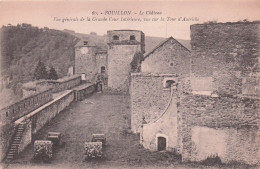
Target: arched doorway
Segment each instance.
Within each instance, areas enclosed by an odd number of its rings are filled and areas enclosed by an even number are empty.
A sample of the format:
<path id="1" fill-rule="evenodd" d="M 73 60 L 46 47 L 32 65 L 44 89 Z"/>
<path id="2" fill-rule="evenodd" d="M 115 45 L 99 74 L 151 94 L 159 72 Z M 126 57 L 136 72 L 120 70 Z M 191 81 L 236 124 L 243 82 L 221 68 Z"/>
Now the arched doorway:
<path id="1" fill-rule="evenodd" d="M 158 145 L 157 143 L 157 150 L 160 151 L 166 150 L 166 138 L 164 137 L 157 137 L 158 140 L 157 141 Z"/>

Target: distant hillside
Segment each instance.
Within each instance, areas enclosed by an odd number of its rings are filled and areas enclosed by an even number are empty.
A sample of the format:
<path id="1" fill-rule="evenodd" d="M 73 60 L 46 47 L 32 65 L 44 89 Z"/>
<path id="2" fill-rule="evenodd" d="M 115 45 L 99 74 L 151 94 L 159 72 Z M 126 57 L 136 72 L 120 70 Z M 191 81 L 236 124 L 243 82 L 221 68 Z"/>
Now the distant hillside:
<path id="1" fill-rule="evenodd" d="M 33 80 L 34 71 L 39 60 L 43 61 L 47 68 L 51 66 L 55 68 L 57 73 L 59 77 L 66 75 L 69 67 L 74 65 L 74 46 L 79 40 L 78 38 L 70 34 L 61 31 L 45 28 L 41 29 L 32 26 L 28 24 L 20 24 L 16 26 L 3 26 L 1 29 L 2 34 L 1 39 L 1 51 L 2 55 L 1 62 L 1 71 L 3 72 L 3 76 L 9 77 L 11 83 L 9 87 L 16 91 L 17 87 L 21 85 L 21 83 L 27 82 Z"/>
<path id="2" fill-rule="evenodd" d="M 39 60 L 41 60 L 45 65 L 48 68 L 52 66 L 54 67 L 59 77 L 65 76 L 67 73 L 69 67 L 74 65 L 74 47 L 80 39 L 86 39 L 94 43 L 102 49 L 107 49 L 107 35 L 100 36 L 93 32 L 89 34 L 75 33 L 75 31 L 70 30 L 66 30 L 62 31 L 50 29 L 46 27 L 42 28 L 34 27 L 29 24 L 18 24 L 17 26 L 7 25 L 9 26 L 4 26 L 0 29 L 1 35 L 1 69 L 0 71 L 4 77 L 8 77 L 10 81 L 10 85 L 7 87 L 17 91 L 21 87 L 21 83 L 24 83 L 33 80 L 34 71 Z M 146 45 L 146 52 L 150 51 L 164 39 L 159 37 L 151 37 L 147 36 L 145 41 Z M 190 45 L 189 40 L 184 40 L 176 39 L 186 47 L 190 50 Z"/>
<path id="3" fill-rule="evenodd" d="M 64 30 L 64 32 L 66 32 L 78 37 L 78 38 L 83 39 L 85 39 L 95 43 L 98 46 L 102 47 L 102 49 L 106 49 L 107 47 L 106 45 L 107 41 L 107 37 L 106 35 L 100 36 L 102 35 L 97 35 L 97 34 L 93 32 L 89 34 L 77 33 L 71 30 Z M 157 46 L 160 42 L 164 40 L 165 38 L 158 37 L 154 37 L 146 36 L 145 39 L 145 44 L 146 52 L 148 52 L 150 51 Z M 185 47 L 190 50 L 191 48 L 190 44 L 190 40 L 176 39 L 178 41 Z"/>

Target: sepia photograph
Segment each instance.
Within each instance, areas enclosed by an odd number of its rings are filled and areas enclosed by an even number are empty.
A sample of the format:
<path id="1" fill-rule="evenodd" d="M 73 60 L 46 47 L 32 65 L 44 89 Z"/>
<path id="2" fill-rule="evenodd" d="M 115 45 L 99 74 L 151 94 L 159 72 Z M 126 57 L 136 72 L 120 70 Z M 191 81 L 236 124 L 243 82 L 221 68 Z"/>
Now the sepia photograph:
<path id="1" fill-rule="evenodd" d="M 260 1 L 256 0 L 219 0 L 167 0 L 163 1 L 137 0 L 130 1 L 110 0 L 89 1 L 85 0 L 58 0 L 54 1 L 44 0 L 31 1 L 21 0 L 0 0 L 0 169 L 120 169 L 124 168 L 137 169 L 141 168 L 154 169 L 260 169 Z"/>

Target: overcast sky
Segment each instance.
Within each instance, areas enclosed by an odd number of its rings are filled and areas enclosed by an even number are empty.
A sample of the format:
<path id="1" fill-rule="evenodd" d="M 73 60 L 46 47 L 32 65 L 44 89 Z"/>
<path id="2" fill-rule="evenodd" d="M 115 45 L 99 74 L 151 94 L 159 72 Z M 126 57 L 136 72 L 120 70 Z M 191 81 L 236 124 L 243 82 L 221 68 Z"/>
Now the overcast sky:
<path id="1" fill-rule="evenodd" d="M 150 36 L 167 37 L 172 36 L 178 39 L 190 39 L 190 24 L 202 23 L 207 21 L 232 22 L 246 19 L 250 21 L 260 20 L 260 0 L 254 1 L 221 1 L 199 2 L 194 0 L 189 2 L 178 1 L 170 2 L 158 2 L 138 1 L 134 2 L 98 1 L 83 2 L 83 1 L 74 2 L 70 1 L 56 2 L 0 2 L 0 24 L 5 25 L 10 24 L 15 25 L 18 23 L 28 23 L 34 26 L 42 27 L 46 26 L 50 28 L 62 30 L 67 29 L 73 30 L 80 33 L 86 33 L 95 32 L 100 35 L 105 35 L 107 30 L 120 29 L 131 29 L 142 30 L 146 36 Z M 94 17 L 122 17 L 120 16 L 104 15 L 103 12 L 112 10 L 131 11 L 138 14 L 133 14 L 129 16 L 121 16 L 124 17 L 144 18 L 139 15 L 139 11 L 153 11 L 162 12 L 162 15 L 145 15 L 146 18 L 161 17 L 165 18 L 168 17 L 176 18 L 183 17 L 190 18 L 195 17 L 199 18 L 199 21 L 159 21 L 155 22 L 151 21 L 147 22 L 130 21 L 126 22 L 122 21 L 88 21 L 66 22 L 54 21 L 54 17 L 58 18 L 62 18 L 66 17 L 70 18 L 93 17 L 92 11 L 96 11 L 99 15 Z"/>

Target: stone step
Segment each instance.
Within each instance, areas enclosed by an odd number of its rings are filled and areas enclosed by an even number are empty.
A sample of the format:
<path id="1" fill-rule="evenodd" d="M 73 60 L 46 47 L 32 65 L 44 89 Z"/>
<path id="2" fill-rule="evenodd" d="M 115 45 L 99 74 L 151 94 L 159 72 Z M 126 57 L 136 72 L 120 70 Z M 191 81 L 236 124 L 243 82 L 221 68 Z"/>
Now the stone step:
<path id="1" fill-rule="evenodd" d="M 17 152 L 8 152 L 8 155 L 13 155 L 13 156 L 17 154 Z"/>
<path id="2" fill-rule="evenodd" d="M 15 152 L 8 152 L 8 155 L 14 155 L 18 153 Z"/>
<path id="3" fill-rule="evenodd" d="M 16 149 L 9 149 L 9 152 L 17 152 L 18 151 L 17 147 Z"/>
<path id="4" fill-rule="evenodd" d="M 10 145 L 17 145 L 21 142 L 16 141 L 12 141 L 14 142 Z"/>
<path id="5" fill-rule="evenodd" d="M 24 129 L 25 127 L 24 126 L 20 126 L 16 129 Z"/>
<path id="6" fill-rule="evenodd" d="M 16 147 L 10 147 L 9 151 L 10 150 L 18 150 L 18 146 L 14 146 Z"/>
<path id="7" fill-rule="evenodd" d="M 10 157 L 10 158 L 14 158 L 15 154 L 7 154 L 7 158 Z"/>
<path id="8" fill-rule="evenodd" d="M 11 148 L 18 148 L 18 145 L 12 145 Z"/>
<path id="9" fill-rule="evenodd" d="M 15 157 L 13 156 L 8 156 L 5 158 L 9 159 L 13 159 Z"/>
<path id="10" fill-rule="evenodd" d="M 17 132 L 21 132 L 25 130 L 24 129 L 17 129 Z"/>
<path id="11" fill-rule="evenodd" d="M 5 158 L 9 159 L 13 159 L 15 157 L 11 156 L 8 156 Z"/>
<path id="12" fill-rule="evenodd" d="M 13 143 L 12 146 L 14 145 L 19 146 L 21 144 L 17 143 Z"/>

